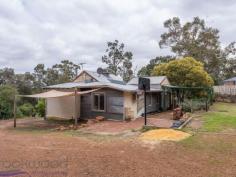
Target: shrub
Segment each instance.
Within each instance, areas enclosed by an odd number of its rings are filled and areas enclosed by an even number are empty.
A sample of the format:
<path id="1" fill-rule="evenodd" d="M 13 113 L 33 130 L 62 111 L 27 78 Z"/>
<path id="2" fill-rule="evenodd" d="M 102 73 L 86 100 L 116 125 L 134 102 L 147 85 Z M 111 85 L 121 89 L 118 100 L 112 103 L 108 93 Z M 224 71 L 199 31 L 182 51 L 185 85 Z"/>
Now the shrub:
<path id="1" fill-rule="evenodd" d="M 8 85 L 4 85 L 0 86 L 0 119 L 13 117 L 14 99 L 14 98 L 17 93 L 17 91 L 15 87 Z"/>
<path id="2" fill-rule="evenodd" d="M 22 114 L 24 116 L 34 116 L 35 114 L 35 110 L 32 104 L 28 103 L 24 103 L 23 105 L 19 106 L 19 110 Z"/>
<path id="3" fill-rule="evenodd" d="M 184 112 L 193 112 L 198 110 L 205 109 L 206 105 L 206 103 L 204 99 L 185 99 L 183 103 L 182 102 L 181 106 Z"/>
<path id="4" fill-rule="evenodd" d="M 204 64 L 200 62 L 191 57 L 186 57 L 181 59 L 173 60 L 167 63 L 163 63 L 155 66 L 152 72 L 152 75 L 157 76 L 167 76 L 167 77 L 172 85 L 178 86 L 195 87 L 210 87 L 214 84 L 213 80 L 209 74 L 204 70 Z"/>
<path id="5" fill-rule="evenodd" d="M 45 115 L 45 101 L 43 99 L 39 99 L 35 107 L 36 111 L 36 114 L 41 117 L 44 117 Z"/>

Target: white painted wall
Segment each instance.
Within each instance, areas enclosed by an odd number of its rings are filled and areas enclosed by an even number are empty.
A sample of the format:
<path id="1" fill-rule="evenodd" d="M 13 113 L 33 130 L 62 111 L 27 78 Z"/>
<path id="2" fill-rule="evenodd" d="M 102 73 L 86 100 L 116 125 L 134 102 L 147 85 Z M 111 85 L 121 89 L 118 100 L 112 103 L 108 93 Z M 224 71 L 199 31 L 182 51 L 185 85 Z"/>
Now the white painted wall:
<path id="1" fill-rule="evenodd" d="M 75 110 L 75 98 L 74 96 L 70 96 L 68 97 L 52 98 L 48 98 L 47 101 L 47 117 L 55 117 L 69 119 L 74 118 Z M 77 97 L 77 115 L 79 118 L 80 114 L 80 99 L 81 98 Z"/>
<path id="2" fill-rule="evenodd" d="M 130 92 L 125 92 L 123 93 L 124 99 L 124 111 L 126 110 L 129 112 L 126 112 L 126 116 L 124 113 L 124 118 L 127 117 L 131 117 L 131 119 L 133 119 L 137 118 L 137 104 L 136 95 Z"/>

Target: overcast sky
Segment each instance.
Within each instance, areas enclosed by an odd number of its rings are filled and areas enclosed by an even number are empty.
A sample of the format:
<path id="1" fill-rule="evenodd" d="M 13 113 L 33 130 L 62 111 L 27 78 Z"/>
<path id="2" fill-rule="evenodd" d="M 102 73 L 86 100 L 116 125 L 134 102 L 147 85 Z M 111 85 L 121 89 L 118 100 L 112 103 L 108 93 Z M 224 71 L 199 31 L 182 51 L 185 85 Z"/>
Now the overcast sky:
<path id="1" fill-rule="evenodd" d="M 86 62 L 85 68 L 95 70 L 98 66 L 102 66 L 101 57 L 104 53 L 106 48 L 106 42 L 117 39 L 121 42 L 124 42 L 126 50 L 132 51 L 134 55 L 134 66 L 140 67 L 149 62 L 149 59 L 159 55 L 169 54 L 168 49 L 159 49 L 158 43 L 160 36 L 165 30 L 162 25 L 164 21 L 175 16 L 180 17 L 183 22 L 192 20 L 193 17 L 198 16 L 206 20 L 207 25 L 220 29 L 220 39 L 223 45 L 225 45 L 232 41 L 236 41 L 236 15 L 235 11 L 236 7 L 236 1 L 230 0 L 225 1 L 215 0 L 168 0 L 69 0 L 0 0 L 0 68 L 5 67 L 10 67 L 15 68 L 16 72 L 32 71 L 36 64 L 43 63 L 49 67 L 63 59 L 69 59 L 76 63 Z"/>

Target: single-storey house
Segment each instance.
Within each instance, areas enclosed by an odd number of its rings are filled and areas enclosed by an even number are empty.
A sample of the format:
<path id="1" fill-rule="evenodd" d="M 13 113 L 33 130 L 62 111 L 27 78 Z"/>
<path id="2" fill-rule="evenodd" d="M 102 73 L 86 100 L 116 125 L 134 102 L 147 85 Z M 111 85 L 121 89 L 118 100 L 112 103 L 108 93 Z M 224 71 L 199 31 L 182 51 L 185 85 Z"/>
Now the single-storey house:
<path id="1" fill-rule="evenodd" d="M 232 77 L 232 78 L 225 80 L 224 81 L 224 85 L 236 86 L 236 77 Z"/>
<path id="2" fill-rule="evenodd" d="M 84 70 L 77 75 L 73 82 L 59 84 L 46 87 L 46 91 L 78 93 L 78 94 L 56 97 L 46 98 L 46 117 L 50 117 L 86 119 L 94 118 L 97 116 L 103 116 L 108 119 L 118 120 L 135 119 L 141 116 L 144 110 L 144 96 L 138 89 L 138 78 L 134 78 L 127 83 L 124 83 L 120 77 L 104 72 L 95 72 Z M 158 76 L 156 77 L 149 77 L 151 86 L 150 90 L 147 94 L 147 112 L 157 112 L 171 108 L 170 94 L 162 92 L 162 85 L 170 85 L 166 76 Z"/>

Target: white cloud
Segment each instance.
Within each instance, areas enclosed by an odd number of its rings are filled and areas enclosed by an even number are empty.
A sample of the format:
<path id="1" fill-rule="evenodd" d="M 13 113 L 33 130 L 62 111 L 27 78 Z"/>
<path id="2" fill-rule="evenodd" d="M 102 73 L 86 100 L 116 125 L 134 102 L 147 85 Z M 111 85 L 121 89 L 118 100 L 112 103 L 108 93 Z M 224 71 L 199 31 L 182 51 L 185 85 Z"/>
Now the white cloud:
<path id="1" fill-rule="evenodd" d="M 104 53 L 106 48 L 106 42 L 117 39 L 125 43 L 127 50 L 131 50 L 134 55 L 134 66 L 140 67 L 144 64 L 148 63 L 149 59 L 159 55 L 169 54 L 169 50 L 159 49 L 158 42 L 160 35 L 164 32 L 163 23 L 165 20 L 174 16 L 179 16 L 182 21 L 190 20 L 195 16 L 199 16 L 206 19 L 207 24 L 220 29 L 221 40 L 224 44 L 236 39 L 234 33 L 236 27 L 233 23 L 236 18 L 234 11 L 236 4 L 232 1 L 207 1 L 182 0 L 178 1 L 154 0 L 99 0 L 72 0 L 68 1 L 64 0 L 36 0 L 32 1 L 26 0 L 0 0 L 0 67 L 11 67 L 15 68 L 17 72 L 32 71 L 34 66 L 39 63 L 45 63 L 48 67 L 66 58 L 78 63 L 83 62 L 87 63 L 86 68 L 96 69 L 101 64 L 101 57 Z"/>

